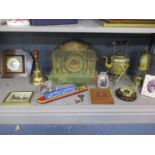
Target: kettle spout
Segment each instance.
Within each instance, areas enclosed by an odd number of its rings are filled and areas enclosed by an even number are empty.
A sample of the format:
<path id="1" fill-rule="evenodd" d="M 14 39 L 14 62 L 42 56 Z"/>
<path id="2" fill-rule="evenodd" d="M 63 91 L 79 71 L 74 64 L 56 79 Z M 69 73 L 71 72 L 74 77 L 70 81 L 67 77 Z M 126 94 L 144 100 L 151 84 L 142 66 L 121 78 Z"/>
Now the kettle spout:
<path id="1" fill-rule="evenodd" d="M 103 56 L 104 59 L 105 57 L 105 64 L 106 68 L 111 69 L 112 67 L 112 63 L 109 63 L 108 61 L 108 57 L 107 56 Z"/>

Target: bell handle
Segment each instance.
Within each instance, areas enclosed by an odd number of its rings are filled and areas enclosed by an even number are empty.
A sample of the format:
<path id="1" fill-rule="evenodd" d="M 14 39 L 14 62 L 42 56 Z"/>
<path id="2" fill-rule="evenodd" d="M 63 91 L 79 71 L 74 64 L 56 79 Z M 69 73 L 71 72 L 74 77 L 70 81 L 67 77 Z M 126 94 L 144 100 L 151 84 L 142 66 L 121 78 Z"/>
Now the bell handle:
<path id="1" fill-rule="evenodd" d="M 39 52 L 37 48 L 35 48 L 33 52 L 34 59 L 35 67 L 36 68 L 40 68 L 39 63 Z"/>

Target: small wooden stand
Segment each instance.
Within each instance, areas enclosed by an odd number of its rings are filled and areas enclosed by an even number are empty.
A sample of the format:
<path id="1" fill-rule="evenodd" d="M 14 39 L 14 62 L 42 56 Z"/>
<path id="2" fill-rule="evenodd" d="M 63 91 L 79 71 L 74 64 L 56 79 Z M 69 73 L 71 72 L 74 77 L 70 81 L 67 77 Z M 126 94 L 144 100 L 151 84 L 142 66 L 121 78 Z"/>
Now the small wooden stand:
<path id="1" fill-rule="evenodd" d="M 112 95 L 110 91 L 110 89 L 105 88 L 107 89 L 101 89 L 97 88 L 95 89 L 91 89 L 90 92 L 93 105 L 94 104 L 114 104 L 114 101 Z"/>

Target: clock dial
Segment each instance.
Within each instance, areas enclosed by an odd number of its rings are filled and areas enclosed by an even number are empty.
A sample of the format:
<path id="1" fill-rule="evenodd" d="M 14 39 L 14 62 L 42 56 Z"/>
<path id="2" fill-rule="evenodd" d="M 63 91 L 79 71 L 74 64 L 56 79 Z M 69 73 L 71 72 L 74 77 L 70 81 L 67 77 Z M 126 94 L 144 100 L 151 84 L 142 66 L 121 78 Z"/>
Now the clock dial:
<path id="1" fill-rule="evenodd" d="M 25 51 L 21 49 L 8 49 L 6 50 L 1 52 L 0 59 L 1 57 L 1 68 L 2 66 L 1 76 L 7 78 L 25 77 L 29 77 L 32 69 L 33 60 L 29 52 Z"/>
<path id="2" fill-rule="evenodd" d="M 7 67 L 7 71 L 10 72 L 23 72 L 22 63 L 22 57 L 16 56 L 12 57 L 8 57 L 6 65 Z"/>
<path id="3" fill-rule="evenodd" d="M 66 57 L 65 60 L 65 66 L 66 70 L 69 70 L 67 71 L 74 73 L 72 72 L 76 73 L 74 72 L 80 72 L 81 68 L 82 70 L 83 64 L 83 60 L 81 56 L 77 55 L 70 55 Z"/>

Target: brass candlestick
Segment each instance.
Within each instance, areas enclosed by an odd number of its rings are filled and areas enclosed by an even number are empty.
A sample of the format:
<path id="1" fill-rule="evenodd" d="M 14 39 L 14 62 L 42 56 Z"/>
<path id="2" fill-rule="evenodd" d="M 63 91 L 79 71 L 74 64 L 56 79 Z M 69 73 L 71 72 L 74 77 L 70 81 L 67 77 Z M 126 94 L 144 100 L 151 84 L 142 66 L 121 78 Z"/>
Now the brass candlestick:
<path id="1" fill-rule="evenodd" d="M 33 52 L 34 60 L 34 69 L 30 79 L 30 81 L 33 85 L 37 86 L 41 84 L 46 81 L 47 81 L 47 77 L 43 74 L 40 68 L 39 61 L 39 53 L 38 49 L 35 48 Z"/>

